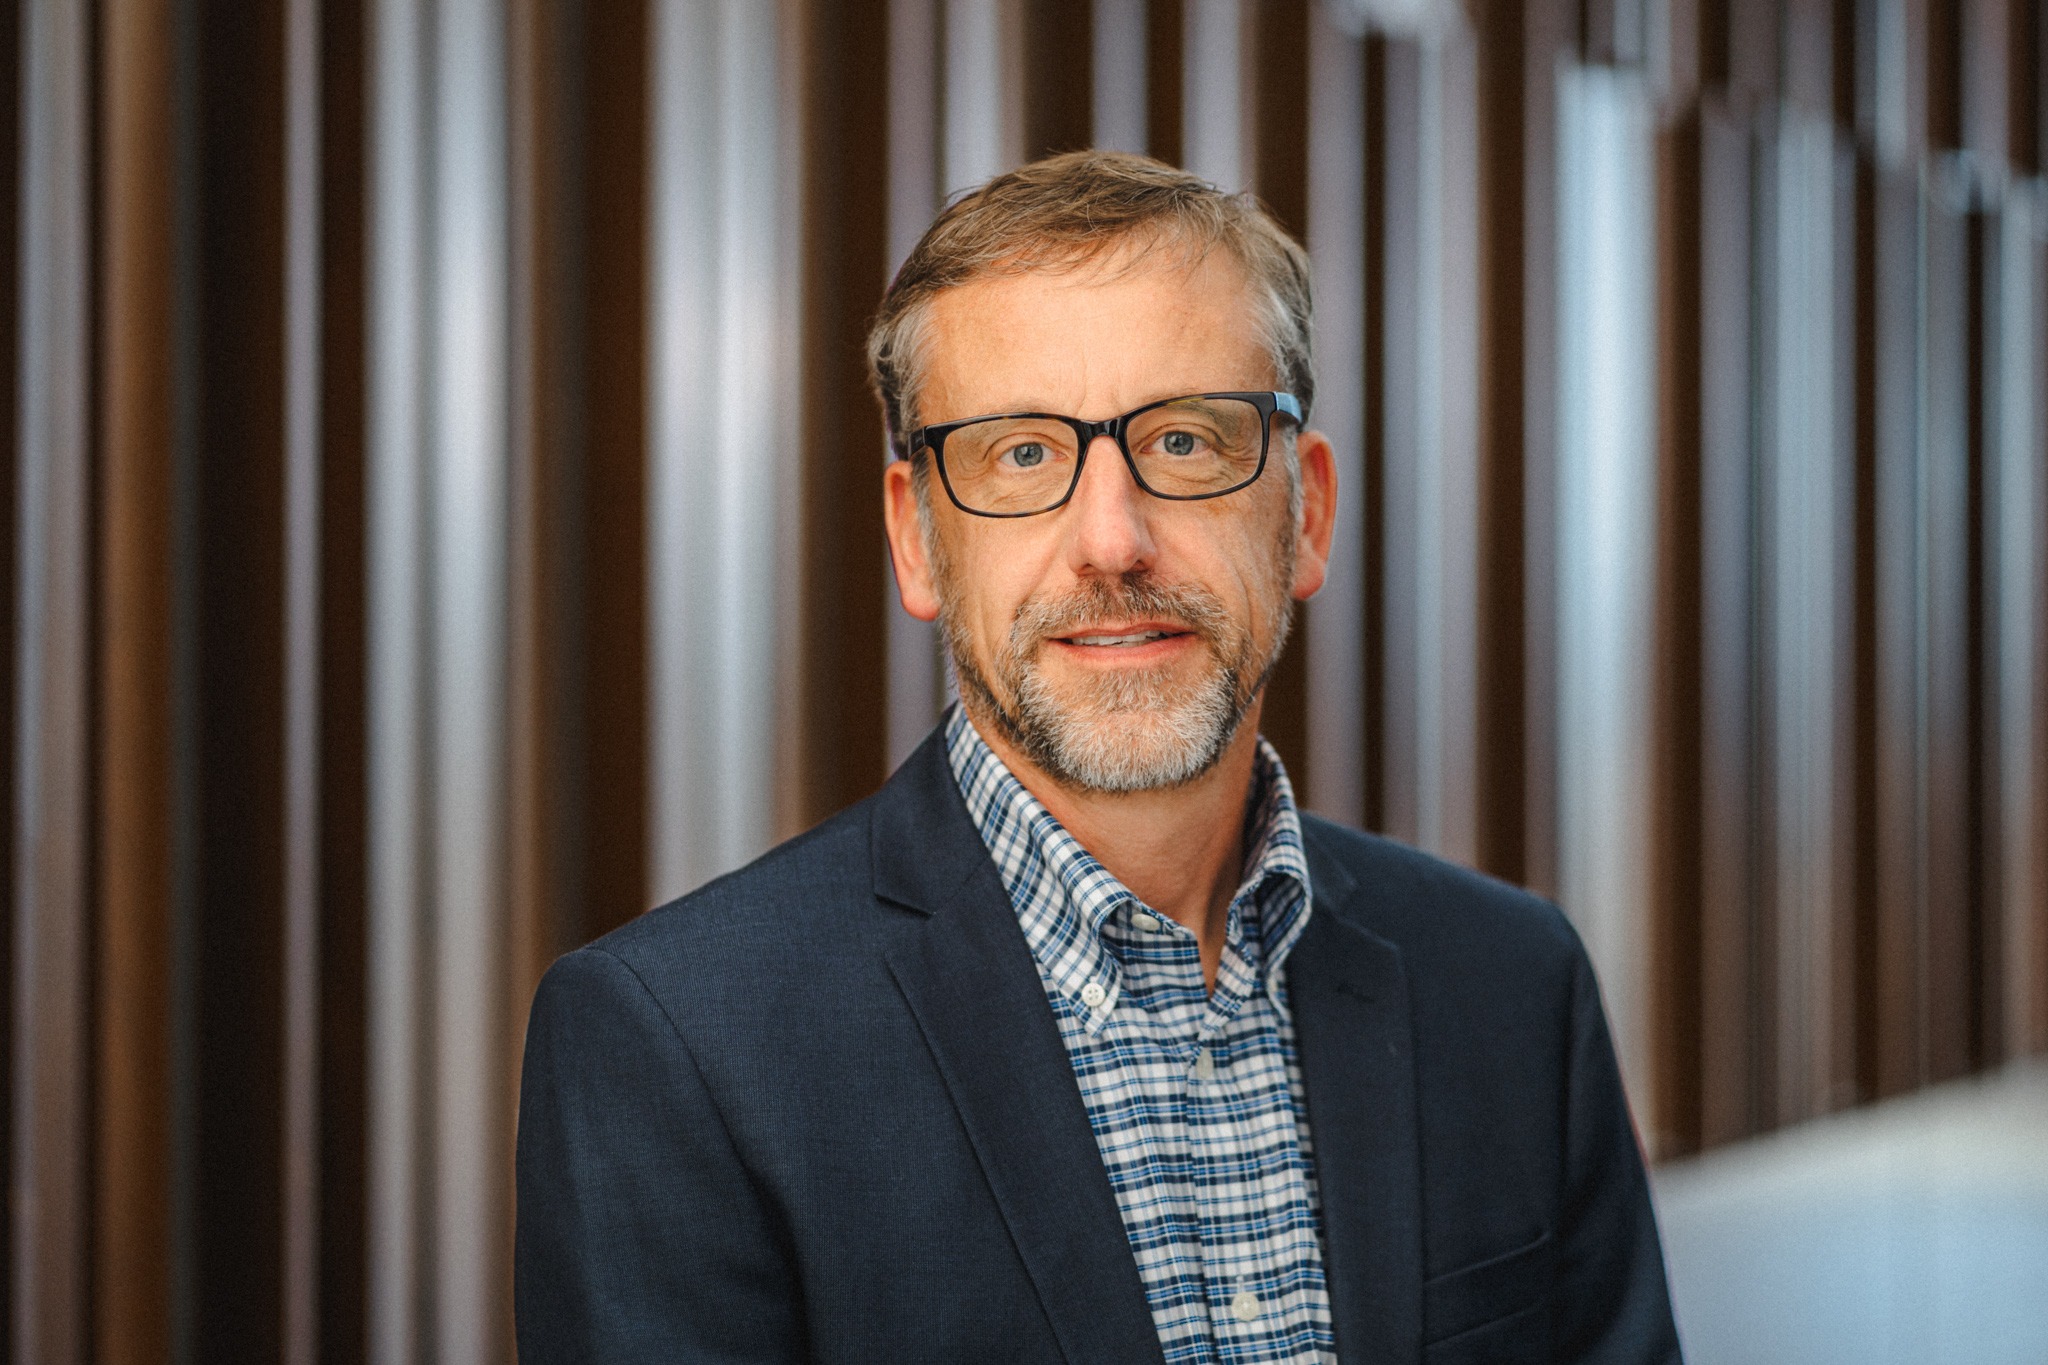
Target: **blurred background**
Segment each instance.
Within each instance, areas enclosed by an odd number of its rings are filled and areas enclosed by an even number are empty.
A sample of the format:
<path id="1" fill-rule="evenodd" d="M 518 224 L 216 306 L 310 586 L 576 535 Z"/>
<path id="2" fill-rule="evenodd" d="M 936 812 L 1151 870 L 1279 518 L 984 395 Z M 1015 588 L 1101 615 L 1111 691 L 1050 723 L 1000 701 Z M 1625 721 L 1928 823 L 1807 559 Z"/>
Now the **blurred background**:
<path id="1" fill-rule="evenodd" d="M 2048 1299 L 2048 1087 L 2015 1061 L 2048 1046 L 2048 206 L 2041 179 L 2048 28 L 2031 0 L 701 0 L 12 0 L 0 30 L 0 613 L 5 615 L 4 1139 L 10 1198 L 1 1309 L 19 1362 L 509 1360 L 510 1150 L 522 1018 L 549 959 L 870 793 L 935 720 L 947 690 L 931 634 L 894 604 L 880 530 L 881 423 L 863 382 L 861 337 L 890 273 L 948 194 L 1036 154 L 1093 144 L 1146 151 L 1258 195 L 1311 246 L 1318 281 L 1319 425 L 1336 439 L 1344 490 L 1336 560 L 1268 699 L 1267 726 L 1310 805 L 1559 897 L 1595 953 L 1670 1233 L 1681 1319 L 1697 1360 L 2048 1359 L 2024 1325 L 1986 1355 L 1955 1333 Z M 1907 1258 L 1814 1292 L 1881 1301 L 1868 1339 L 1810 1318 L 1800 1276 L 1842 1249 L 1932 1246 L 1912 1218 L 1879 1218 L 1863 1169 L 1910 1183 L 1922 1169 L 1990 1175 L 1987 1233 L 1922 1202 L 1948 1242 L 1997 1260 L 1957 1307 Z M 1836 1182 L 1813 1241 L 1759 1232 L 1818 1172 Z M 1789 1303 L 1771 1320 L 1744 1267 Z"/>

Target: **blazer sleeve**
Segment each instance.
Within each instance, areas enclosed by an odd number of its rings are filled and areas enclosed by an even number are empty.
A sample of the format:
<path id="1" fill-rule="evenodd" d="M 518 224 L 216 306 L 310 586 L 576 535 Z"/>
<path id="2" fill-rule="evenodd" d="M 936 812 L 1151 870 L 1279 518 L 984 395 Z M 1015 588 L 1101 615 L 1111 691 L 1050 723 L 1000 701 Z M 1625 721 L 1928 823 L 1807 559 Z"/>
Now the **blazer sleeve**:
<path id="1" fill-rule="evenodd" d="M 1681 1357 L 1670 1306 L 1665 1270 L 1641 1150 L 1632 1124 L 1591 964 L 1581 949 L 1574 954 L 1571 1051 L 1567 1103 L 1555 1359 L 1590 1365 L 1677 1365 Z"/>
<path id="2" fill-rule="evenodd" d="M 625 961 L 600 948 L 584 948 L 560 960 L 547 972 L 534 1001 L 526 1040 L 518 1120 L 515 1308 L 518 1352 L 525 1365 L 565 1362 L 704 1362 L 722 1365 L 801 1359 L 806 1355 L 795 1287 L 772 1212 L 755 1189 L 690 1052 L 655 997 Z"/>

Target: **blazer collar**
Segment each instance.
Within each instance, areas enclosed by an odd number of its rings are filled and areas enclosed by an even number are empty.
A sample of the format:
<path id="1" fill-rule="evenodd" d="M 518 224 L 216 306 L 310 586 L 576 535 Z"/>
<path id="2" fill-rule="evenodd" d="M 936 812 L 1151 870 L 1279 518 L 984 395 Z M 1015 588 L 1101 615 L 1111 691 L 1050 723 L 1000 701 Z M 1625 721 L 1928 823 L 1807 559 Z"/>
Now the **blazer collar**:
<path id="1" fill-rule="evenodd" d="M 878 796 L 871 815 L 871 853 L 876 896 L 927 917 L 920 929 L 899 938 L 888 953 L 888 966 L 926 1041 L 1052 1328 L 1070 1365 L 1104 1365 L 1163 1360 L 1145 1292 L 1063 1041 L 1012 906 L 954 783 L 939 733 L 926 739 Z"/>
<path id="2" fill-rule="evenodd" d="M 1306 822 L 1305 836 L 1316 907 L 1288 966 L 1288 983 L 1315 1151 L 1325 1242 L 1325 1268 L 1338 1353 L 1345 1362 L 1412 1365 L 1419 1361 L 1422 1320 L 1421 1179 L 1413 1033 L 1408 983 L 1398 947 L 1364 929 L 1376 890 L 1329 847 L 1330 838 Z"/>

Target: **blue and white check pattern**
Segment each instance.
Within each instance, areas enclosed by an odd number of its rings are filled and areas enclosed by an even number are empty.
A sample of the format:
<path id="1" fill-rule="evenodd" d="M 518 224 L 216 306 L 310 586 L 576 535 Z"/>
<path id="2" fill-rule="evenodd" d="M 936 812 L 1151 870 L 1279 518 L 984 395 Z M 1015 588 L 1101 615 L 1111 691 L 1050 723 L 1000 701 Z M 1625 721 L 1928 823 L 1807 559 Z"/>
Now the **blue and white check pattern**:
<path id="1" fill-rule="evenodd" d="M 1143 906 L 1019 783 L 956 707 L 945 731 L 953 774 L 1018 914 L 1068 1051 L 1138 1266 L 1168 1365 L 1335 1362 L 1321 1247 L 1312 1149 L 1283 968 L 1311 913 L 1308 874 L 1291 786 L 1273 749 L 1260 740 L 1246 832 L 1246 876 L 1229 906 L 1225 945 L 1213 995 L 1206 989 L 1194 933 Z"/>

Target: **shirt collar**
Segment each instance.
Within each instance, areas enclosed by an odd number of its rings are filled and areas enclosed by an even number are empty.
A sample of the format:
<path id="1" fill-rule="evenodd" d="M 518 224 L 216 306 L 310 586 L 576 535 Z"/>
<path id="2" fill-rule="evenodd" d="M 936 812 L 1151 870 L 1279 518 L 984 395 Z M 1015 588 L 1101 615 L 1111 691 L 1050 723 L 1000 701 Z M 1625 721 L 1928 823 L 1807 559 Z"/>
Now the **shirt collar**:
<path id="1" fill-rule="evenodd" d="M 1102 924 L 1133 897 L 1015 777 L 955 705 L 945 721 L 949 761 L 967 809 L 993 859 L 1033 949 L 1058 986 L 1076 992 L 1099 972 Z M 1312 898 L 1299 816 L 1288 777 L 1276 751 L 1262 736 L 1257 742 L 1251 793 L 1247 805 L 1245 873 L 1232 902 L 1234 908 L 1256 903 L 1257 913 L 1247 917 L 1256 927 L 1261 975 L 1277 999 L 1281 968 L 1306 926 Z M 1057 906 L 1043 905 L 1048 881 L 1058 887 Z"/>

